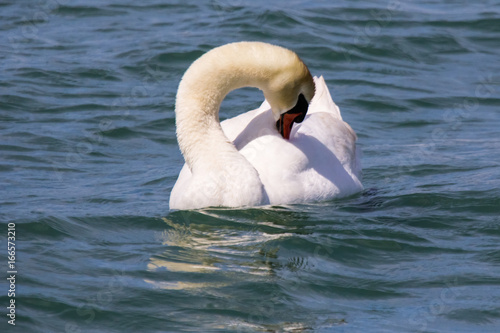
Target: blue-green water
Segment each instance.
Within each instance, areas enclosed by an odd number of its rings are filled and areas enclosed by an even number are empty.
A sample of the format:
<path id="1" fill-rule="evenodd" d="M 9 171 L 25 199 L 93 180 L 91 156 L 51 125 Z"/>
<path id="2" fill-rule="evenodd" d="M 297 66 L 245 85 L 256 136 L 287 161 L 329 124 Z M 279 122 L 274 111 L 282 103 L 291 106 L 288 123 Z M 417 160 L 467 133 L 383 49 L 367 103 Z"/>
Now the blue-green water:
<path id="1" fill-rule="evenodd" d="M 494 0 L 471 5 L 460 1 L 245 1 L 235 0 L 170 2 L 166 1 L 135 2 L 44 0 L 40 1 L 5 1 L 0 4 L 0 201 L 1 237 L 0 332 L 498 332 L 500 323 L 500 3 Z M 323 75 L 346 121 L 357 131 L 362 149 L 365 191 L 353 197 L 315 204 L 235 210 L 211 209 L 193 212 L 169 212 L 168 197 L 183 162 L 175 140 L 174 103 L 177 84 L 190 63 L 212 47 L 239 40 L 260 40 L 295 49 L 314 75 Z M 7 223 L 16 223 L 16 326 L 8 324 L 7 246 Z M 222 106 L 221 119 L 258 107 L 263 97 L 257 90 L 245 89 L 230 94 Z"/>

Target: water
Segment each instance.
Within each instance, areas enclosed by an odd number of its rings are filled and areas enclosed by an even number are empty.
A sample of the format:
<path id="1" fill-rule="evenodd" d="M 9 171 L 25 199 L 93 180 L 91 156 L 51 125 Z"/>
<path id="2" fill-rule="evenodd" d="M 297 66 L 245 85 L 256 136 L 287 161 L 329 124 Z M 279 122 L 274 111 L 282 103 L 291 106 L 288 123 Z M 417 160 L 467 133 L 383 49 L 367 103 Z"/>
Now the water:
<path id="1" fill-rule="evenodd" d="M 497 332 L 500 326 L 500 56 L 500 5 L 496 0 L 473 5 L 455 1 L 314 1 L 241 1 L 129 2 L 56 0 L 3 2 L 0 7 L 0 128 L 1 270 L 7 275 L 7 223 L 16 223 L 16 327 L 7 324 L 8 283 L 0 282 L 1 332 Z M 183 161 L 176 145 L 173 107 L 177 84 L 190 63 L 212 47 L 239 40 L 256 40 L 274 43 L 296 50 L 314 74 L 324 76 L 343 115 L 358 134 L 363 156 L 365 192 L 349 198 L 314 204 L 247 209 L 211 209 L 189 212 L 169 212 L 168 197 Z M 231 93 L 222 105 L 221 119 L 259 106 L 262 94 L 250 88 Z"/>

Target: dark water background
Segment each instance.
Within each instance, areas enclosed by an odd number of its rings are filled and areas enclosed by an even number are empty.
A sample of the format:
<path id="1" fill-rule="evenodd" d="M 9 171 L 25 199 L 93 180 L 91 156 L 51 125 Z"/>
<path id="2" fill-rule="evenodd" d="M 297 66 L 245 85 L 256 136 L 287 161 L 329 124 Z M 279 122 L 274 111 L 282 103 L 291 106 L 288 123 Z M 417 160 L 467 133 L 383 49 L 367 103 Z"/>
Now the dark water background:
<path id="1" fill-rule="evenodd" d="M 500 320 L 500 2 L 426 1 L 159 1 L 91 1 L 41 0 L 0 2 L 0 170 L 1 270 L 7 275 L 7 223 L 16 223 L 16 327 L 7 324 L 8 286 L 4 277 L 0 285 L 0 332 L 499 332 Z M 191 62 L 214 46 L 241 40 L 260 40 L 295 49 L 315 75 L 323 75 L 344 117 L 357 132 L 363 157 L 365 191 L 353 197 L 324 203 L 239 210 L 210 209 L 194 212 L 169 212 L 168 197 L 183 162 L 175 140 L 174 101 L 178 81 Z M 230 94 L 222 106 L 221 119 L 258 107 L 263 97 L 257 90 L 245 89 Z"/>

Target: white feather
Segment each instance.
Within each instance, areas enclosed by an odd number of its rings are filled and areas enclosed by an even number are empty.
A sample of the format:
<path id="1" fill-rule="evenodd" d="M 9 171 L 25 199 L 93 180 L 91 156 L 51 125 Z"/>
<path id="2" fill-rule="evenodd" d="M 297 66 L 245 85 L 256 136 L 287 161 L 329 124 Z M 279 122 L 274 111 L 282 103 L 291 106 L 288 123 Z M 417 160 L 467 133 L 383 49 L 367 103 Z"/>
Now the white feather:
<path id="1" fill-rule="evenodd" d="M 209 117 L 200 116 L 202 124 L 193 119 L 186 121 L 183 127 L 179 127 L 179 113 L 184 111 L 183 117 L 192 117 L 201 106 L 199 101 L 196 105 L 189 104 L 191 109 L 178 110 L 184 101 L 177 100 L 178 134 L 182 139 L 181 149 L 190 165 L 185 164 L 171 193 L 170 202 L 170 209 L 190 209 L 211 206 L 226 206 L 231 207 L 285 204 L 319 201 L 353 194 L 362 190 L 360 164 L 356 147 L 356 135 L 349 125 L 343 121 L 338 107 L 333 101 L 323 78 L 314 77 L 315 93 L 303 122 L 293 126 L 289 141 L 285 140 L 276 129 L 276 112 L 266 100 L 258 109 L 244 113 L 221 123 L 222 130 L 210 116 L 210 112 L 218 114 L 218 107 L 222 99 L 232 87 L 215 97 L 216 110 L 204 111 Z M 181 131 L 191 131 L 190 135 L 182 137 Z M 203 131 L 203 138 L 197 136 L 196 131 Z M 217 93 L 204 91 L 208 95 Z"/>

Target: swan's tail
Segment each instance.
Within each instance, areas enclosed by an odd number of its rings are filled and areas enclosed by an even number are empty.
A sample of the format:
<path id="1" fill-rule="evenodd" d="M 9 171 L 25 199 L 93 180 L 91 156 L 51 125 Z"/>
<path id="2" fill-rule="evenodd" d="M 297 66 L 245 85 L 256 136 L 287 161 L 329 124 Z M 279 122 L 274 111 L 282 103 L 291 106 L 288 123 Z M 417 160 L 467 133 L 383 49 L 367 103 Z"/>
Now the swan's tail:
<path id="1" fill-rule="evenodd" d="M 339 108 L 334 102 L 331 96 L 328 88 L 322 75 L 321 77 L 314 77 L 316 91 L 313 100 L 312 100 L 308 110 L 308 114 L 320 112 L 326 112 L 334 115 L 335 118 L 342 120 L 341 114 Z"/>

